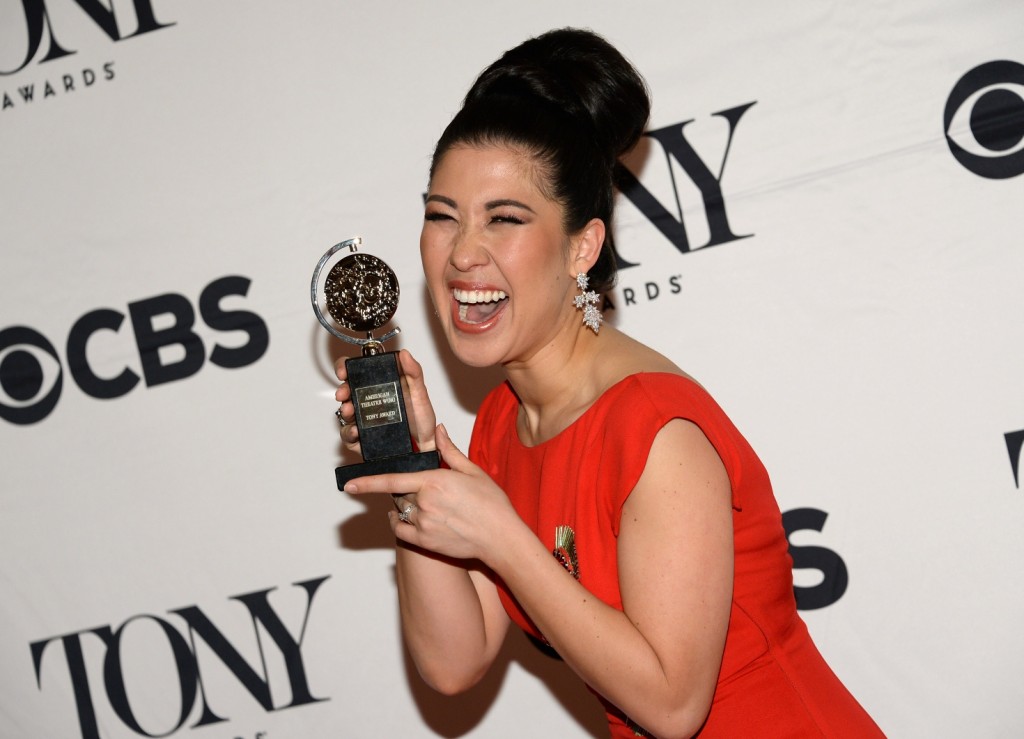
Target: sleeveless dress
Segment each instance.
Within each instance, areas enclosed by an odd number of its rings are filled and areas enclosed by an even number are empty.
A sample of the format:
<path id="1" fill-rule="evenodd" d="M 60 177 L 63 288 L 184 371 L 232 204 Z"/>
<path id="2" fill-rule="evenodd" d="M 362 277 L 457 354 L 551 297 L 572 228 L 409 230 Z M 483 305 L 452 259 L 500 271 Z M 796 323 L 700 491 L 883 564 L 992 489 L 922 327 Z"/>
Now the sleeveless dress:
<path id="1" fill-rule="evenodd" d="M 507 382 L 494 389 L 481 405 L 472 436 L 469 456 L 506 492 L 519 515 L 576 579 L 605 603 L 622 611 L 617 564 L 617 542 L 622 506 L 643 472 L 654 437 L 665 424 L 678 417 L 698 425 L 721 458 L 731 482 L 735 554 L 733 599 L 723 661 L 709 716 L 699 735 L 702 739 L 749 737 L 848 737 L 860 739 L 884 735 L 824 662 L 797 613 L 792 582 L 792 564 L 778 506 L 766 470 L 743 437 L 708 393 L 690 379 L 670 373 L 643 373 L 627 377 L 606 391 L 577 421 L 550 440 L 533 447 L 523 446 L 517 435 L 518 400 Z M 600 696 L 613 737 L 646 736 L 642 729 Z M 544 639 L 501 581 L 497 582 L 500 598 L 512 620 L 534 638 Z"/>

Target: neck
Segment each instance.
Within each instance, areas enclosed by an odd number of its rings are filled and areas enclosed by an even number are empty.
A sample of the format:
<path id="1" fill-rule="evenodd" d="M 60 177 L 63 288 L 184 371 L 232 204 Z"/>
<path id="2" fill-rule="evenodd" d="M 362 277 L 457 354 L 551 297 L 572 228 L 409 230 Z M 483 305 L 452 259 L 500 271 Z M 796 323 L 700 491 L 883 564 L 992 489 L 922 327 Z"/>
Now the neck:
<path id="1" fill-rule="evenodd" d="M 589 328 L 581 327 L 577 324 L 571 331 L 563 332 L 529 358 L 505 365 L 503 369 L 521 404 L 520 429 L 525 443 L 537 443 L 556 434 L 572 422 L 591 405 L 604 389 L 598 369 L 597 359 L 602 347 L 610 341 L 615 330 L 609 326 L 602 326 L 600 334 L 595 335 Z"/>

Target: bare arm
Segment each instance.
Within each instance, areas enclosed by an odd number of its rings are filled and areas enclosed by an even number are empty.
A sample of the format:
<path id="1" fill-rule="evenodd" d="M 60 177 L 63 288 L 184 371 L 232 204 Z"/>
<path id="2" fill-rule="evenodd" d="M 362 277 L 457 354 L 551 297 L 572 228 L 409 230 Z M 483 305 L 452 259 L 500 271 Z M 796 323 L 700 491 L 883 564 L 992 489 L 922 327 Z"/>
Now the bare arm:
<path id="1" fill-rule="evenodd" d="M 496 587 L 476 562 L 449 559 L 398 541 L 396 567 L 403 636 L 419 672 L 425 681 L 436 690 L 449 695 L 464 691 L 479 681 L 493 662 L 508 630 L 509 620 L 498 598 Z"/>
<path id="2" fill-rule="evenodd" d="M 731 605 L 733 553 L 730 484 L 721 459 L 696 425 L 678 419 L 669 423 L 655 438 L 644 473 L 623 508 L 618 554 L 624 613 L 603 604 L 570 577 L 538 541 L 521 561 L 498 559 L 493 565 L 538 627 L 567 663 L 590 685 L 656 736 L 691 736 L 700 728 L 709 710 L 720 667 Z"/>
<path id="3" fill-rule="evenodd" d="M 477 561 L 452 559 L 408 544 L 398 539 L 396 555 L 396 571 L 403 635 L 415 663 L 425 681 L 440 692 L 451 694 L 467 689 L 480 679 L 497 654 L 508 628 L 509 620 L 497 596 L 496 588 Z M 435 449 L 435 415 L 426 389 L 422 368 L 407 350 L 398 354 L 411 433 L 420 451 Z M 336 364 L 336 374 L 342 382 L 334 396 L 341 405 L 342 439 L 350 450 L 359 452 L 359 441 L 345 363 L 344 358 Z M 401 507 L 416 501 L 416 495 L 408 494 L 398 499 Z M 391 513 L 392 528 L 406 527 Z"/>
<path id="4" fill-rule="evenodd" d="M 643 475 L 624 506 L 619 543 L 620 583 L 625 612 L 604 604 L 570 576 L 517 516 L 503 493 L 488 477 L 457 450 L 440 427 L 437 436 L 438 448 L 451 469 L 404 475 L 386 475 L 353 481 L 352 493 L 415 491 L 419 507 L 410 526 L 390 515 L 396 536 L 403 542 L 459 559 L 479 559 L 504 580 L 527 613 L 564 660 L 586 681 L 643 726 L 660 736 L 692 736 L 706 718 L 720 665 L 730 609 L 732 582 L 732 530 L 730 485 L 720 458 L 695 424 L 676 419 L 665 426 L 656 437 Z M 490 663 L 496 650 L 491 634 L 503 634 L 508 625 L 492 587 L 477 590 L 480 618 L 470 622 L 468 641 L 460 642 L 454 661 L 442 633 L 446 616 L 438 608 L 423 573 L 408 571 L 407 586 L 415 578 L 419 589 L 408 601 L 407 624 L 430 612 L 430 622 L 405 627 L 422 673 L 445 675 L 435 683 L 455 686 L 468 672 L 458 665 L 472 665 L 474 670 Z M 464 617 L 472 611 L 467 588 L 452 605 Z"/>

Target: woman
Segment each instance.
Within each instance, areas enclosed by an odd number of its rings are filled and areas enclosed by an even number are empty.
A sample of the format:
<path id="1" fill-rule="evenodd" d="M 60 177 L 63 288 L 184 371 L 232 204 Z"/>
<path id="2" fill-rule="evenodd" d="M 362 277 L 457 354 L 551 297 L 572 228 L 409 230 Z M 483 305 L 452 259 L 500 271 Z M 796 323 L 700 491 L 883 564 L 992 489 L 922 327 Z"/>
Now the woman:
<path id="1" fill-rule="evenodd" d="M 433 159 L 420 246 L 426 281 L 446 337 L 458 359 L 472 366 L 501 365 L 508 378 L 481 405 L 467 459 L 435 421 L 419 366 L 405 350 L 400 354 L 418 448 L 438 449 L 448 469 L 354 479 L 345 489 L 354 494 L 393 493 L 396 509 L 388 514 L 397 542 L 397 579 L 404 638 L 423 678 L 441 693 L 461 692 L 476 683 L 492 663 L 512 622 L 548 643 L 602 700 L 613 736 L 877 736 L 881 733 L 823 662 L 796 613 L 786 539 L 766 473 L 753 451 L 706 392 L 668 359 L 609 326 L 602 326 L 597 300 L 614 280 L 615 263 L 610 234 L 615 161 L 638 141 L 648 118 L 649 102 L 643 79 L 615 49 L 593 33 L 567 29 L 530 39 L 483 71 L 439 141 Z M 353 416 L 343 363 L 338 368 L 342 420 L 350 424 Z M 358 444 L 356 426 L 346 424 L 341 435 L 352 448 Z"/>

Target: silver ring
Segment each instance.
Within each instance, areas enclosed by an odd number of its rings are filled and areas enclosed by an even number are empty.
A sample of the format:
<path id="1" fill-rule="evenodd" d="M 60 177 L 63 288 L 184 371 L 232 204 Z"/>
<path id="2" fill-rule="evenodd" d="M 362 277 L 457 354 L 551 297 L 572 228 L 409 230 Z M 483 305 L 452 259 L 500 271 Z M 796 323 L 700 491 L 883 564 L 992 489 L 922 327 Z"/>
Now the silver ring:
<path id="1" fill-rule="evenodd" d="M 417 509 L 417 506 L 413 503 L 409 503 L 398 515 L 398 519 L 402 522 L 411 525 L 410 516 L 413 511 Z"/>
<path id="2" fill-rule="evenodd" d="M 341 408 L 339 408 L 335 413 L 341 426 L 345 427 L 348 423 L 343 416 Z"/>

